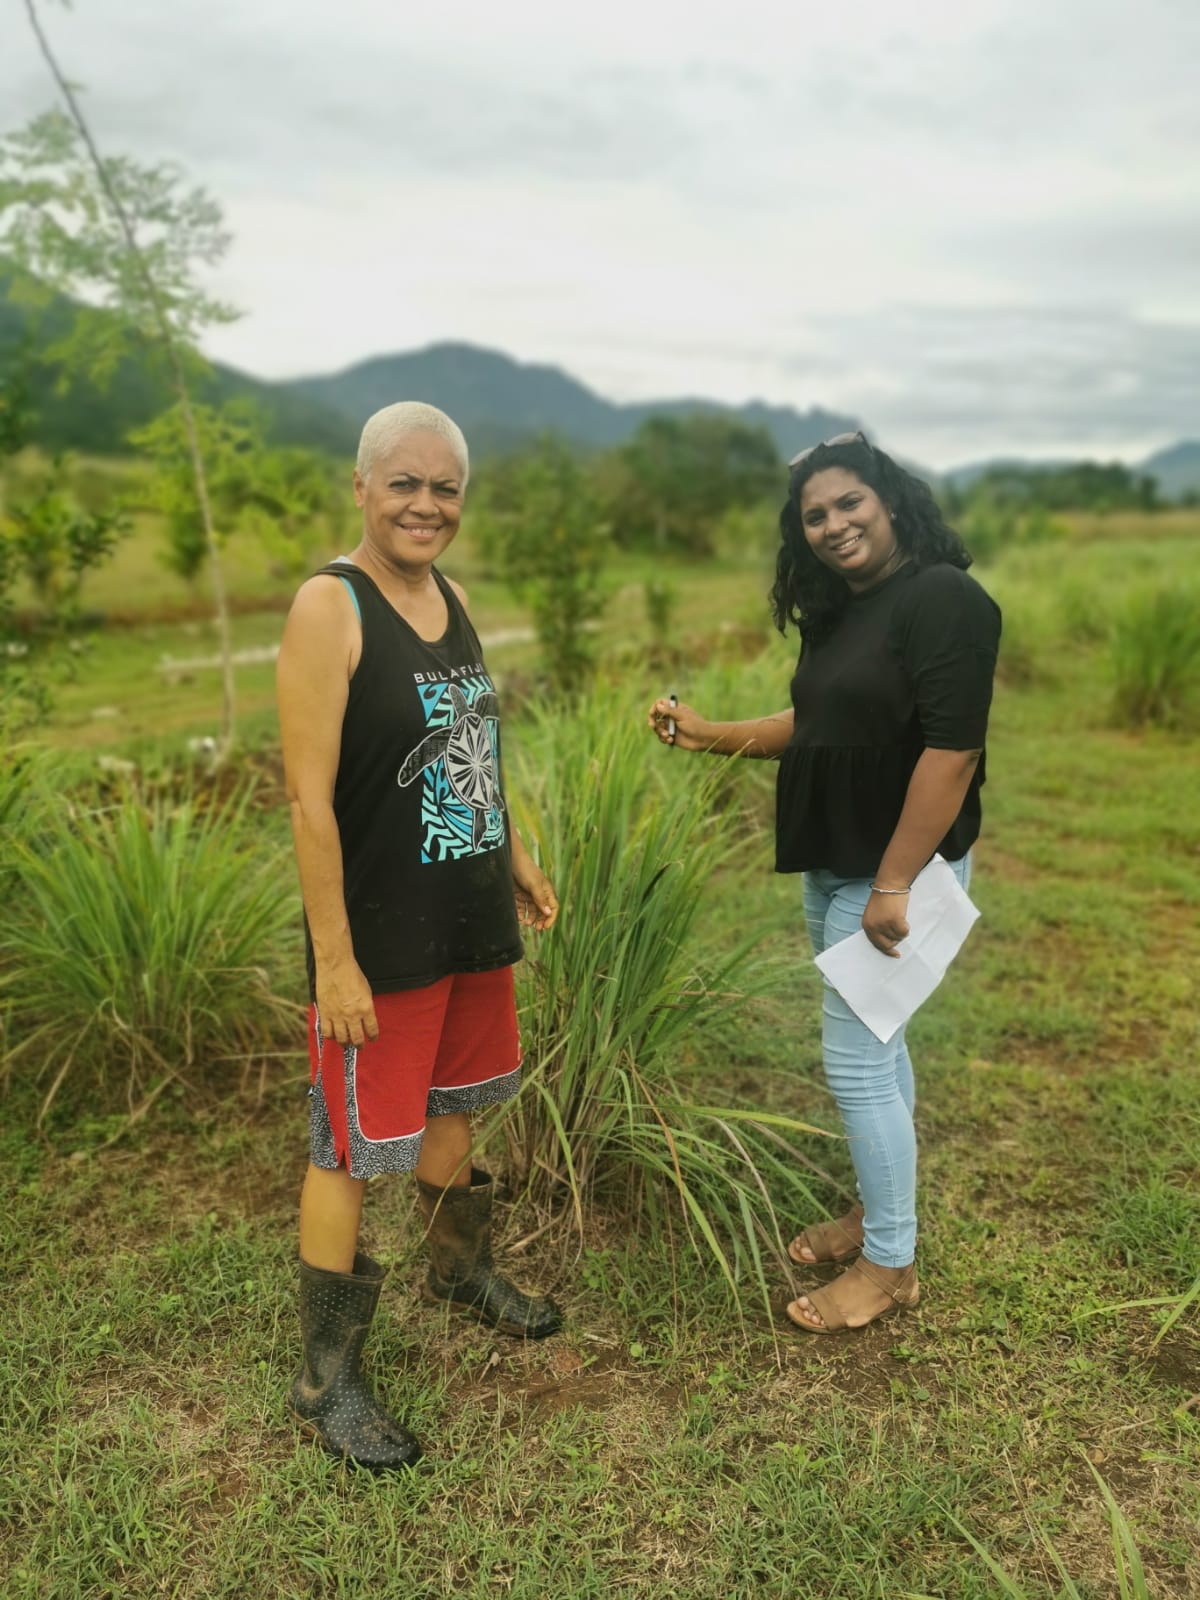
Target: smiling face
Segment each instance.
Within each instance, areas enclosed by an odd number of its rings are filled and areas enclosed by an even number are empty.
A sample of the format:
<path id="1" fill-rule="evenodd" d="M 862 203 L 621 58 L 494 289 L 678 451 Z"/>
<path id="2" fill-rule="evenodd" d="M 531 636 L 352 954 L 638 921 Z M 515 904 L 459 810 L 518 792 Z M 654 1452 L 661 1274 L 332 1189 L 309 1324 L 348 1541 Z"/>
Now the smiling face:
<path id="1" fill-rule="evenodd" d="M 429 568 L 449 546 L 458 531 L 463 505 L 463 473 L 450 444 L 438 435 L 427 431 L 403 435 L 375 460 L 365 481 L 356 470 L 354 477 L 355 502 L 363 511 L 363 546 L 386 567 L 408 571 Z"/>
<path id="2" fill-rule="evenodd" d="M 898 542 L 889 510 L 873 489 L 849 469 L 832 466 L 812 474 L 802 486 L 800 502 L 801 521 L 807 543 L 820 562 L 843 578 L 853 591 L 864 591 L 888 576 L 907 558 Z"/>

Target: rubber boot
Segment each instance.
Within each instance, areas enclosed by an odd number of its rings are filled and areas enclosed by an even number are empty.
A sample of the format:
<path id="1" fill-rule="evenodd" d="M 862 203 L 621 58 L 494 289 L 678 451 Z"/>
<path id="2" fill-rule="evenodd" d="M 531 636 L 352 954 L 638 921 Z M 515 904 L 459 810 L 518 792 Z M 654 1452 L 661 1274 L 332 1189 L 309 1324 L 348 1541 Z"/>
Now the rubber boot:
<path id="1" fill-rule="evenodd" d="M 452 1185 L 444 1190 L 417 1179 L 420 1210 L 427 1227 L 432 1260 L 424 1292 L 428 1300 L 446 1302 L 511 1336 L 530 1339 L 542 1339 L 561 1330 L 563 1320 L 560 1310 L 549 1297 L 526 1295 L 494 1269 L 491 1245 L 493 1186 L 489 1174 L 472 1168 L 470 1186 Z"/>
<path id="2" fill-rule="evenodd" d="M 385 1270 L 364 1254 L 357 1253 L 353 1273 L 346 1274 L 315 1268 L 300 1261 L 300 1317 L 305 1361 L 289 1392 L 289 1408 L 303 1428 L 333 1454 L 375 1472 L 413 1465 L 422 1453 L 416 1439 L 381 1407 L 359 1369 L 360 1355 L 379 1301 Z"/>

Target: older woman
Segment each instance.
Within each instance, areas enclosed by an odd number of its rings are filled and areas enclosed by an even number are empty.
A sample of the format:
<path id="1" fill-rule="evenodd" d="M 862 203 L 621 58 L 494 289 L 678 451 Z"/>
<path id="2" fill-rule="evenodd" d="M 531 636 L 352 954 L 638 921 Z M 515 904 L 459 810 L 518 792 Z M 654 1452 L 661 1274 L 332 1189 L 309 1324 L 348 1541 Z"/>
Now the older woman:
<path id="1" fill-rule="evenodd" d="M 743 722 L 709 723 L 689 706 L 658 700 L 649 722 L 661 740 L 687 750 L 778 759 L 776 868 L 803 874 L 806 921 L 816 953 L 862 929 L 876 948 L 892 957 L 909 931 L 905 913 L 911 881 L 936 852 L 946 858 L 965 887 L 979 827 L 985 734 L 1000 627 L 999 608 L 966 572 L 971 558 L 945 523 L 927 486 L 855 433 L 806 450 L 793 459 L 772 601 L 776 625 L 798 624 L 802 643 L 788 710 Z M 787 1310 L 796 1327 L 818 1335 L 861 1326 L 916 1303 L 916 1145 L 913 1126 L 914 1079 L 902 1029 L 882 1045 L 830 985 L 825 985 L 822 1040 L 825 1071 L 847 1131 L 861 1202 L 839 1219 L 806 1227 L 788 1251 L 798 1265 L 855 1261 L 831 1285 L 799 1295 Z"/>
<path id="2" fill-rule="evenodd" d="M 501 777 L 498 702 L 461 589 L 435 565 L 458 533 L 468 477 L 467 443 L 452 420 L 428 404 L 399 403 L 372 415 L 362 432 L 353 483 L 363 518 L 360 544 L 302 586 L 289 615 L 278 661 L 278 698 L 283 754 L 306 922 L 310 994 L 310 1161 L 300 1201 L 300 1310 L 305 1359 L 288 1397 L 293 1414 L 327 1449 L 374 1470 L 410 1465 L 421 1453 L 415 1438 L 379 1404 L 359 1370 L 359 1356 L 378 1302 L 384 1270 L 357 1248 L 365 1180 L 387 1172 L 413 1172 L 432 1250 L 426 1297 L 466 1310 L 508 1334 L 539 1338 L 557 1331 L 562 1318 L 551 1300 L 525 1296 L 493 1268 L 490 1241 L 492 1180 L 472 1165 L 469 1113 L 512 1096 L 518 1087 L 520 1054 L 514 1004 L 513 964 L 522 957 L 519 923 L 547 930 L 559 914 L 553 887 L 525 849 L 507 814 Z"/>

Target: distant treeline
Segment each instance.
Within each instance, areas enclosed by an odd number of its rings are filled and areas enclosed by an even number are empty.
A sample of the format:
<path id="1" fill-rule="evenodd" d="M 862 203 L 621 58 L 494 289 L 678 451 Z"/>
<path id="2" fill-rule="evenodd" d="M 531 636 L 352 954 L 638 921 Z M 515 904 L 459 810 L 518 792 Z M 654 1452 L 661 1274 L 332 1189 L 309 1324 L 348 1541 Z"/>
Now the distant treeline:
<path id="1" fill-rule="evenodd" d="M 1163 504 L 1155 478 L 1117 462 L 1099 463 L 1087 460 L 1074 463 L 1042 466 L 1006 464 L 986 469 L 966 486 L 948 482 L 940 487 L 939 496 L 949 515 L 959 515 L 983 498 L 1016 509 L 1040 508 L 1049 512 L 1155 510 Z"/>

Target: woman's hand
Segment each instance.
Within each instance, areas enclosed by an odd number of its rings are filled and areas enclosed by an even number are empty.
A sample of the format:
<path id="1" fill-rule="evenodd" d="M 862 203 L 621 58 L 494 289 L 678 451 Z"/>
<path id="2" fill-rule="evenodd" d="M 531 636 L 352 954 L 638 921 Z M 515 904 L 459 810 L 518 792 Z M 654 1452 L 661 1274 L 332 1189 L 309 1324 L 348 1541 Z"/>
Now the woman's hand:
<path id="1" fill-rule="evenodd" d="M 908 903 L 908 892 L 896 893 L 883 893 L 872 891 L 862 918 L 862 927 L 872 945 L 887 956 L 899 957 L 896 945 L 908 936 L 910 929 L 906 917 Z"/>
<path id="2" fill-rule="evenodd" d="M 379 1031 L 370 987 L 357 963 L 351 959 L 325 968 L 318 968 L 316 986 L 316 1006 L 322 1038 L 333 1039 L 343 1045 L 361 1046 L 365 1041 L 378 1039 Z"/>
<path id="3" fill-rule="evenodd" d="M 543 931 L 553 926 L 558 916 L 559 904 L 551 882 L 527 853 L 522 850 L 519 855 L 514 851 L 513 876 L 517 915 L 521 926 Z"/>
<path id="4" fill-rule="evenodd" d="M 671 704 L 669 698 L 660 698 L 653 703 L 648 715 L 648 726 L 663 744 L 693 751 L 711 749 L 714 741 L 714 731 L 711 725 L 689 706 L 682 703 Z M 669 728 L 673 721 L 675 730 L 673 735 Z"/>

